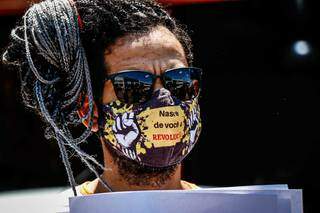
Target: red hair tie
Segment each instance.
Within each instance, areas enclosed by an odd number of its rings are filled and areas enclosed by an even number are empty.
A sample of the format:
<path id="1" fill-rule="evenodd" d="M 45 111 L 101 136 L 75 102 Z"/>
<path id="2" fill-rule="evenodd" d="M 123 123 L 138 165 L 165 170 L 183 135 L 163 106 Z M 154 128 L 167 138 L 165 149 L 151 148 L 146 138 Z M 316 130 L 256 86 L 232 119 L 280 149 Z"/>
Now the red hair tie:
<path id="1" fill-rule="evenodd" d="M 83 29 L 84 24 L 78 12 L 75 2 L 73 0 L 69 0 L 70 4 L 74 7 L 76 12 L 78 24 L 80 29 Z"/>
<path id="2" fill-rule="evenodd" d="M 83 22 L 79 14 L 77 12 L 78 24 L 80 29 L 83 29 Z"/>

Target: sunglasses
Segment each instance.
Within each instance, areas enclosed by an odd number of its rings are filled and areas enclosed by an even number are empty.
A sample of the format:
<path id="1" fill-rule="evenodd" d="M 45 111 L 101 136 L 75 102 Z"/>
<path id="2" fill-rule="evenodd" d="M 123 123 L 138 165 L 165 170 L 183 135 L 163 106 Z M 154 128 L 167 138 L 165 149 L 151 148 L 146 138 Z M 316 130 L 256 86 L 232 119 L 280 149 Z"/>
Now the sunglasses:
<path id="1" fill-rule="evenodd" d="M 183 101 L 191 100 L 195 97 L 200 93 L 201 81 L 202 70 L 200 68 L 190 67 L 186 67 L 184 68 L 176 68 L 167 70 L 161 75 L 156 75 L 151 73 L 147 71 L 137 70 L 126 70 L 113 74 L 107 76 L 104 81 L 111 80 L 114 88 L 115 93 L 118 99 L 123 102 L 131 104 L 138 103 L 142 103 L 147 101 L 151 99 L 153 93 L 153 89 L 156 79 L 160 78 L 164 87 L 171 92 L 171 95 Z"/>

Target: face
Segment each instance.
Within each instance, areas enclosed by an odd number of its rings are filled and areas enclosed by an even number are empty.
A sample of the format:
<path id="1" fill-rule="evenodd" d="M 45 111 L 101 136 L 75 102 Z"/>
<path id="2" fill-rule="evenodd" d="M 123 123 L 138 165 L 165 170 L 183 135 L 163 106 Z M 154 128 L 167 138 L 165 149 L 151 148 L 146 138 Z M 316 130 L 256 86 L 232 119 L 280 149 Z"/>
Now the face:
<path id="1" fill-rule="evenodd" d="M 145 35 L 137 37 L 133 36 L 126 36 L 119 39 L 105 53 L 105 62 L 107 65 L 107 74 L 113 74 L 125 70 L 144 70 L 157 75 L 160 75 L 168 69 L 186 67 L 188 66 L 183 48 L 181 44 L 174 35 L 165 27 L 160 26 L 155 28 Z M 111 81 L 110 80 L 105 82 L 103 94 L 103 104 L 107 104 L 117 100 Z M 158 89 L 162 87 L 160 79 L 157 80 L 153 89 Z"/>
<path id="2" fill-rule="evenodd" d="M 165 27 L 160 26 L 155 28 L 145 35 L 136 37 L 134 36 L 126 36 L 119 39 L 105 52 L 105 64 L 107 64 L 107 75 L 113 74 L 125 70 L 143 70 L 158 75 L 160 75 L 168 69 L 186 67 L 188 66 L 185 54 L 182 46 L 175 36 Z M 140 182 L 147 178 L 145 177 L 154 178 L 152 182 L 157 185 L 160 185 L 172 175 L 176 169 L 176 165 L 165 168 L 151 168 L 142 166 L 133 161 L 121 158 L 111 150 L 107 149 L 117 163 L 117 165 L 122 176 L 132 185 L 139 185 L 149 183 L 147 181 Z M 114 90 L 112 82 L 110 80 L 105 82 L 102 100 L 104 105 L 117 100 L 117 97 Z M 162 87 L 161 81 L 157 79 L 154 86 L 154 90 L 158 89 Z"/>

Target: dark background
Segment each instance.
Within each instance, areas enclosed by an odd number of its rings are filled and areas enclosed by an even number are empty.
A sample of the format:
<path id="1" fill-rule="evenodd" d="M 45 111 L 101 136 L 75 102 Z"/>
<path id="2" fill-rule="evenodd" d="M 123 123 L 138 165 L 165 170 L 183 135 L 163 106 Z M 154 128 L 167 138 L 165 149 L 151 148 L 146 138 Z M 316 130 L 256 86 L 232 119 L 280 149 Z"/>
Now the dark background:
<path id="1" fill-rule="evenodd" d="M 319 195 L 315 192 L 320 189 L 319 160 L 320 88 L 319 68 L 320 62 L 319 15 L 316 1 L 291 0 L 271 1 L 257 0 L 209 4 L 176 6 L 171 8 L 174 16 L 189 27 L 194 42 L 195 66 L 204 68 L 204 83 L 201 104 L 203 123 L 203 131 L 199 142 L 185 162 L 184 171 L 184 179 L 200 185 L 222 186 L 288 183 L 290 188 L 302 188 L 304 192 L 304 205 L 306 213 L 320 212 L 316 200 Z M 67 179 L 55 141 L 46 141 L 43 136 L 42 124 L 37 117 L 23 107 L 18 94 L 19 90 L 16 73 L 7 71 L 0 67 L 0 185 L 0 191 L 28 188 L 67 185 Z M 1 16 L 0 43 L 2 48 L 7 44 L 9 33 L 18 16 Z M 304 39 L 310 46 L 310 53 L 303 56 L 297 54 L 293 48 L 294 42 Z M 81 182 L 88 175 L 78 160 L 73 158 L 72 163 L 78 181 Z M 84 147 L 89 153 L 96 153 L 101 158 L 99 143 L 92 137 Z"/>

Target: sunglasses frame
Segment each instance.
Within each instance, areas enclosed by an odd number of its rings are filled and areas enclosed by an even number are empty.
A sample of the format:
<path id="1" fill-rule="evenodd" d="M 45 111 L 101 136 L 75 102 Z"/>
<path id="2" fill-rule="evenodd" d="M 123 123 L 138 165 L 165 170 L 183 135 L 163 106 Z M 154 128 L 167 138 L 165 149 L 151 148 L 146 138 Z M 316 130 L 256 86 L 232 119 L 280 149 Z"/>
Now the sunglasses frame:
<path id="1" fill-rule="evenodd" d="M 197 95 L 197 96 L 200 94 L 201 90 L 202 74 L 202 70 L 201 68 L 193 67 L 182 67 L 180 68 L 174 68 L 166 70 L 165 71 L 165 72 L 160 75 L 156 75 L 146 70 L 134 70 L 136 69 L 128 70 L 123 70 L 113 74 L 108 75 L 105 77 L 104 82 L 110 80 L 111 80 L 112 84 L 114 84 L 114 79 L 119 75 L 124 73 L 135 72 L 144 73 L 150 75 L 152 78 L 152 83 L 150 89 L 151 91 L 157 78 L 160 78 L 164 87 L 165 88 L 166 88 L 166 84 L 164 78 L 166 74 L 166 73 L 178 70 L 192 70 L 196 71 L 199 77 L 199 91 Z M 115 91 L 116 95 L 118 94 Z M 118 95 L 117 98 L 119 98 Z"/>

